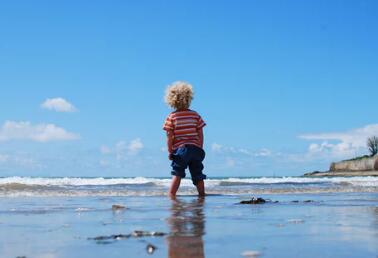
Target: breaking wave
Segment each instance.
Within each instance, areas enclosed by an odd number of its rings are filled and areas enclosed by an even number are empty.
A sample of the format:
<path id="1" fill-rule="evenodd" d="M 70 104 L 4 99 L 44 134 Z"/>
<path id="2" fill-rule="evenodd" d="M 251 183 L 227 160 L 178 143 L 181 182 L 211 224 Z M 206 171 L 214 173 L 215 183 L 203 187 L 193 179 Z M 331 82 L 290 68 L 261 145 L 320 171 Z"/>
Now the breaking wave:
<path id="1" fill-rule="evenodd" d="M 0 196 L 135 196 L 144 196 L 165 195 L 169 186 L 171 180 L 168 178 L 149 178 L 145 177 L 125 178 L 84 178 L 76 177 L 54 178 L 32 177 L 4 177 L 0 179 Z M 206 180 L 207 192 L 211 194 L 231 195 L 269 193 L 299 193 L 344 192 L 378 192 L 378 177 L 343 177 L 321 178 L 293 177 L 258 177 L 254 178 L 213 178 Z M 180 194 L 195 194 L 195 189 L 192 185 L 190 179 L 183 179 L 181 185 Z"/>

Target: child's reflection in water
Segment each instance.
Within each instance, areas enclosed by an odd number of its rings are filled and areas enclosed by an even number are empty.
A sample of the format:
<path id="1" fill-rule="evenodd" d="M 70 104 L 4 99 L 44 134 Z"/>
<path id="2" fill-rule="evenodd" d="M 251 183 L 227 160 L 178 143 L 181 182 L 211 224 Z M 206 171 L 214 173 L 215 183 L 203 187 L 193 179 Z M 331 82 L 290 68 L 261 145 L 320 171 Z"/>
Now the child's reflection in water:
<path id="1" fill-rule="evenodd" d="M 168 219 L 168 223 L 170 228 L 170 235 L 167 239 L 168 243 L 168 252 L 169 258 L 182 258 L 186 257 L 195 258 L 201 258 L 205 257 L 204 252 L 204 245 L 202 237 L 205 233 L 204 230 L 205 218 L 203 210 L 204 202 L 204 198 L 199 198 L 189 202 L 175 198 L 172 201 L 171 214 Z"/>

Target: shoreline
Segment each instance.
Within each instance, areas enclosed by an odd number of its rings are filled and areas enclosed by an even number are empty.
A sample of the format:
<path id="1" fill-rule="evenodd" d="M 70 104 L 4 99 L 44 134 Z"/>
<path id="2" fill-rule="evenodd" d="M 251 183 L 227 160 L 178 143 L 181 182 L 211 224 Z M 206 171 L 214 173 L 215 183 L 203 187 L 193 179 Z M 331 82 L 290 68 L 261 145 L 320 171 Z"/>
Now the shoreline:
<path id="1" fill-rule="evenodd" d="M 378 171 L 327 171 L 323 172 L 319 171 L 315 171 L 313 172 L 306 173 L 302 176 L 307 177 L 345 177 L 364 176 L 378 176 Z"/>
<path id="2" fill-rule="evenodd" d="M 377 230 L 374 226 L 377 217 L 376 210 L 377 191 L 373 193 L 332 193 L 324 195 L 314 194 L 302 194 L 260 195 L 258 196 L 270 201 L 263 204 L 251 204 L 239 205 L 241 201 L 250 200 L 252 195 L 234 196 L 210 196 L 204 199 L 199 199 L 195 196 L 179 196 L 173 201 L 164 196 L 154 197 L 133 196 L 121 197 L 76 197 L 35 199 L 25 198 L 0 198 L 0 257 L 57 258 L 75 257 L 88 258 L 100 258 L 104 257 L 121 258 L 125 257 L 186 258 L 194 257 L 203 258 L 252 257 L 319 257 L 332 255 L 332 257 L 374 257 L 377 253 Z"/>

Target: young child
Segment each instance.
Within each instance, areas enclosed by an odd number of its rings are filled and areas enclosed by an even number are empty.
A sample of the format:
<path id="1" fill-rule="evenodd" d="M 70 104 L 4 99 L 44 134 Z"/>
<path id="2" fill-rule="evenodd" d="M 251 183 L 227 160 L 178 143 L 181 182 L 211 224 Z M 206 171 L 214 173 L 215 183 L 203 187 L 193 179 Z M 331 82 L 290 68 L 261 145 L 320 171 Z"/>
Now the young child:
<path id="1" fill-rule="evenodd" d="M 181 179 L 186 176 L 185 171 L 188 166 L 193 183 L 197 188 L 199 196 L 204 196 L 205 192 L 204 179 L 206 179 L 206 175 L 202 173 L 204 167 L 202 163 L 206 154 L 203 149 L 203 128 L 206 124 L 198 113 L 189 109 L 193 96 L 192 86 L 185 82 L 178 81 L 169 86 L 166 91 L 165 100 L 168 105 L 175 109 L 166 119 L 163 128 L 167 134 L 167 144 L 169 155 L 169 159 L 172 160 L 172 170 L 171 174 L 173 175 L 169 193 L 170 197 L 175 197 L 177 191 L 180 185 Z"/>

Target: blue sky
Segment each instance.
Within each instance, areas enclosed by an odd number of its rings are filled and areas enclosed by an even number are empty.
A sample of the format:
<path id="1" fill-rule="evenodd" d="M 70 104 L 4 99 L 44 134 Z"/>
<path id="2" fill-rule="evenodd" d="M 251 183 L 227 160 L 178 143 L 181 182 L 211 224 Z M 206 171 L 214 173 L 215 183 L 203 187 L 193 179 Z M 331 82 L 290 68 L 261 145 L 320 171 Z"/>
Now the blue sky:
<path id="1" fill-rule="evenodd" d="M 368 153 L 365 147 L 366 136 L 378 135 L 377 110 L 375 106 L 378 94 L 378 5 L 376 1 L 216 1 L 156 1 L 0 1 L 0 174 L 6 176 L 169 176 L 169 163 L 164 152 L 165 136 L 161 126 L 170 109 L 162 102 L 165 86 L 176 80 L 188 80 L 196 89 L 192 108 L 198 111 L 208 124 L 205 130 L 206 172 L 209 176 L 247 176 L 300 175 L 307 171 L 328 169 L 329 162 Z"/>

